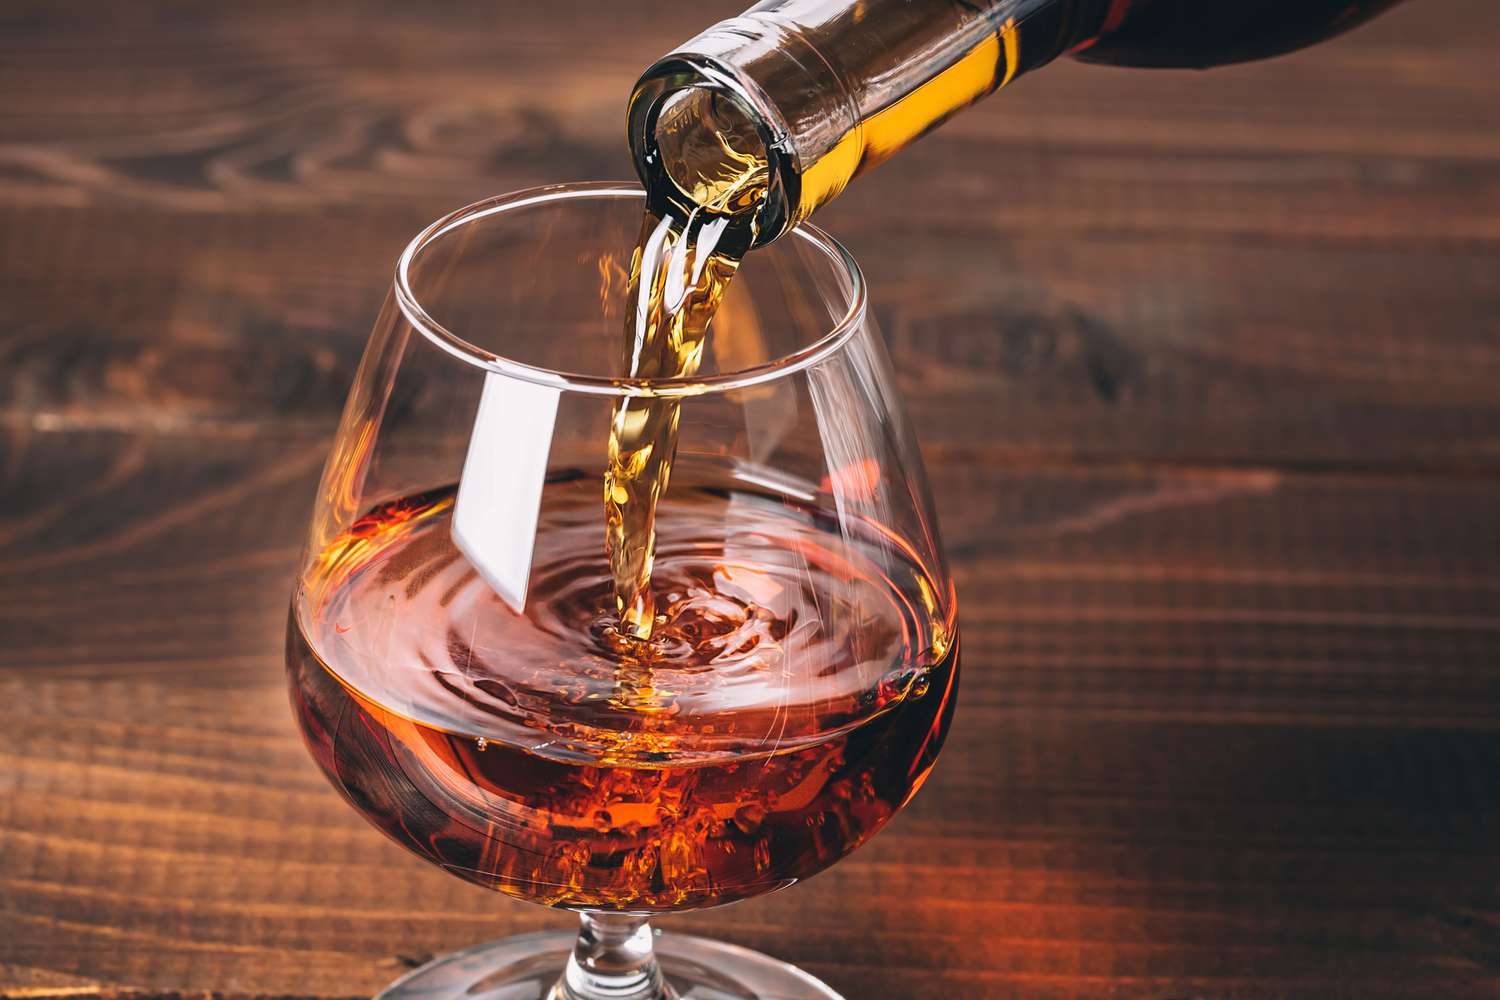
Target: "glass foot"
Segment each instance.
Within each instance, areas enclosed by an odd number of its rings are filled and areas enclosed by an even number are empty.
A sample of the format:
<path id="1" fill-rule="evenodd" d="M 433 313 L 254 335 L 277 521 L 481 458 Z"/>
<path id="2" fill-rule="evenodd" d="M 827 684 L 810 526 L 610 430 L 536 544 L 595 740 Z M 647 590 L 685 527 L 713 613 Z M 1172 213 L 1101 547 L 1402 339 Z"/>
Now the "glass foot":
<path id="1" fill-rule="evenodd" d="M 398 979 L 376 997 L 381 1000 L 549 1000 L 578 939 L 576 933 L 558 931 L 522 935 L 481 944 L 437 959 Z M 690 935 L 661 934 L 655 941 L 655 954 L 677 1000 L 843 1000 L 824 983 L 792 966 L 744 948 Z"/>

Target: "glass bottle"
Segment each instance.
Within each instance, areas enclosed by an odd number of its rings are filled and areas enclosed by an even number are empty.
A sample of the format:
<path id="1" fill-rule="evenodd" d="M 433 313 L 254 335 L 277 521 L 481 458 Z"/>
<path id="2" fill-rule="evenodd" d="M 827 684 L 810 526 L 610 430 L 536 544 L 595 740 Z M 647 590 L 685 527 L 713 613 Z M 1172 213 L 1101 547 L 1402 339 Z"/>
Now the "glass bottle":
<path id="1" fill-rule="evenodd" d="M 742 179 L 747 168 L 765 171 L 753 242 L 764 245 L 837 196 L 853 178 L 890 157 L 956 112 L 1066 52 L 1090 62 L 1151 67 L 1204 67 L 1270 56 L 1310 45 L 1368 20 L 1400 0 L 765 0 L 739 16 L 714 25 L 646 69 L 628 106 L 629 137 L 641 177 L 655 196 L 689 208 L 707 204 L 726 178 Z"/>

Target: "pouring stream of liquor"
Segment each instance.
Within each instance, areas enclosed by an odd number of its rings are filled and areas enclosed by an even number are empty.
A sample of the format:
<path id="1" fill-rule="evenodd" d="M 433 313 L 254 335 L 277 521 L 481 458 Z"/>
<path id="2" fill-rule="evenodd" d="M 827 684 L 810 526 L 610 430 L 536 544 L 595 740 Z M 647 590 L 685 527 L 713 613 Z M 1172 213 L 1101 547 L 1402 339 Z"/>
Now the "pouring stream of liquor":
<path id="1" fill-rule="evenodd" d="M 745 128 L 703 128 L 715 106 L 711 98 L 686 100 L 672 119 L 694 137 L 709 137 L 674 161 L 707 164 L 686 186 L 691 209 L 647 210 L 630 269 L 626 313 L 624 370 L 631 379 L 670 379 L 692 377 L 699 370 L 708 330 L 741 260 L 722 244 L 731 226 L 753 226 L 756 206 L 764 195 L 768 165 L 762 151 L 743 151 Z M 607 555 L 615 585 L 615 602 L 625 659 L 647 659 L 656 612 L 650 581 L 656 541 L 656 507 L 667 489 L 676 452 L 682 403 L 676 399 L 642 396 L 624 398 L 614 407 L 604 484 Z"/>
<path id="2" fill-rule="evenodd" d="M 634 307 L 627 313 L 626 370 L 632 378 L 656 379 L 692 377 L 699 368 L 709 321 L 739 262 L 713 251 L 730 220 L 723 217 L 705 220 L 700 209 L 681 219 L 670 214 L 659 218 L 647 213 L 642 242 L 632 262 L 630 293 Z M 645 396 L 622 398 L 613 411 L 604 486 L 607 544 L 611 571 L 616 583 L 616 608 L 624 635 L 637 640 L 650 639 L 656 610 L 650 580 L 655 547 L 657 503 L 668 487 L 676 447 L 681 405 L 677 400 Z"/>

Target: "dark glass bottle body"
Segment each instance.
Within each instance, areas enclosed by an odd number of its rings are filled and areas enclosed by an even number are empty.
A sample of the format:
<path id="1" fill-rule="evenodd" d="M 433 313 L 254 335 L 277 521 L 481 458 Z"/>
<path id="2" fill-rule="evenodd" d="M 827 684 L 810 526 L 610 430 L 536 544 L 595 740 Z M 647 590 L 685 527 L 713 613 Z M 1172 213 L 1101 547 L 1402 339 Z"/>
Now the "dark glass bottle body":
<path id="1" fill-rule="evenodd" d="M 1111 16 L 1109 9 L 1092 40 L 1082 39 L 1074 54 L 1085 61 L 1127 66 L 1173 68 L 1203 68 L 1270 57 L 1309 46 L 1353 28 L 1395 5 L 1400 0 L 1124 0 L 1107 6 L 1119 9 Z"/>
<path id="2" fill-rule="evenodd" d="M 1127 66 L 1199 68 L 1272 56 L 1304 47 L 1358 26 L 1400 0 L 766 0 L 739 16 L 714 25 L 650 67 L 638 82 L 629 110 L 630 139 L 639 171 L 651 191 L 688 202 L 689 192 L 715 188 L 711 178 L 726 171 L 703 151 L 731 148 L 737 156 L 765 159 L 766 192 L 760 201 L 756 243 L 770 242 L 839 194 L 855 176 L 885 160 L 966 106 L 1067 53 L 1090 62 Z"/>

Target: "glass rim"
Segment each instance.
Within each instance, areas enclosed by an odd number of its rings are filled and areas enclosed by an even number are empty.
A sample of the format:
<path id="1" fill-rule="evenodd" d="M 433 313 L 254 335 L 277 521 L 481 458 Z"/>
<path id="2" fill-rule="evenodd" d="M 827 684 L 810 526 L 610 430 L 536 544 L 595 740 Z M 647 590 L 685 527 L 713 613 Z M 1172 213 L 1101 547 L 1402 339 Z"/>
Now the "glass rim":
<path id="1" fill-rule="evenodd" d="M 460 228 L 494 216 L 542 204 L 576 200 L 633 199 L 644 201 L 644 189 L 631 182 L 581 182 L 533 187 L 471 203 L 432 222 L 409 242 L 397 261 L 393 286 L 395 301 L 406 320 L 430 342 L 455 358 L 482 369 L 557 390 L 617 397 L 682 397 L 742 389 L 781 379 L 811 367 L 839 351 L 866 319 L 867 285 L 857 262 L 844 246 L 820 228 L 804 223 L 781 238 L 806 241 L 849 280 L 849 305 L 843 316 L 812 342 L 787 354 L 741 369 L 702 376 L 665 378 L 621 378 L 560 371 L 522 362 L 482 349 L 442 325 L 427 312 L 411 285 L 410 269 L 419 254 L 431 243 Z"/>

